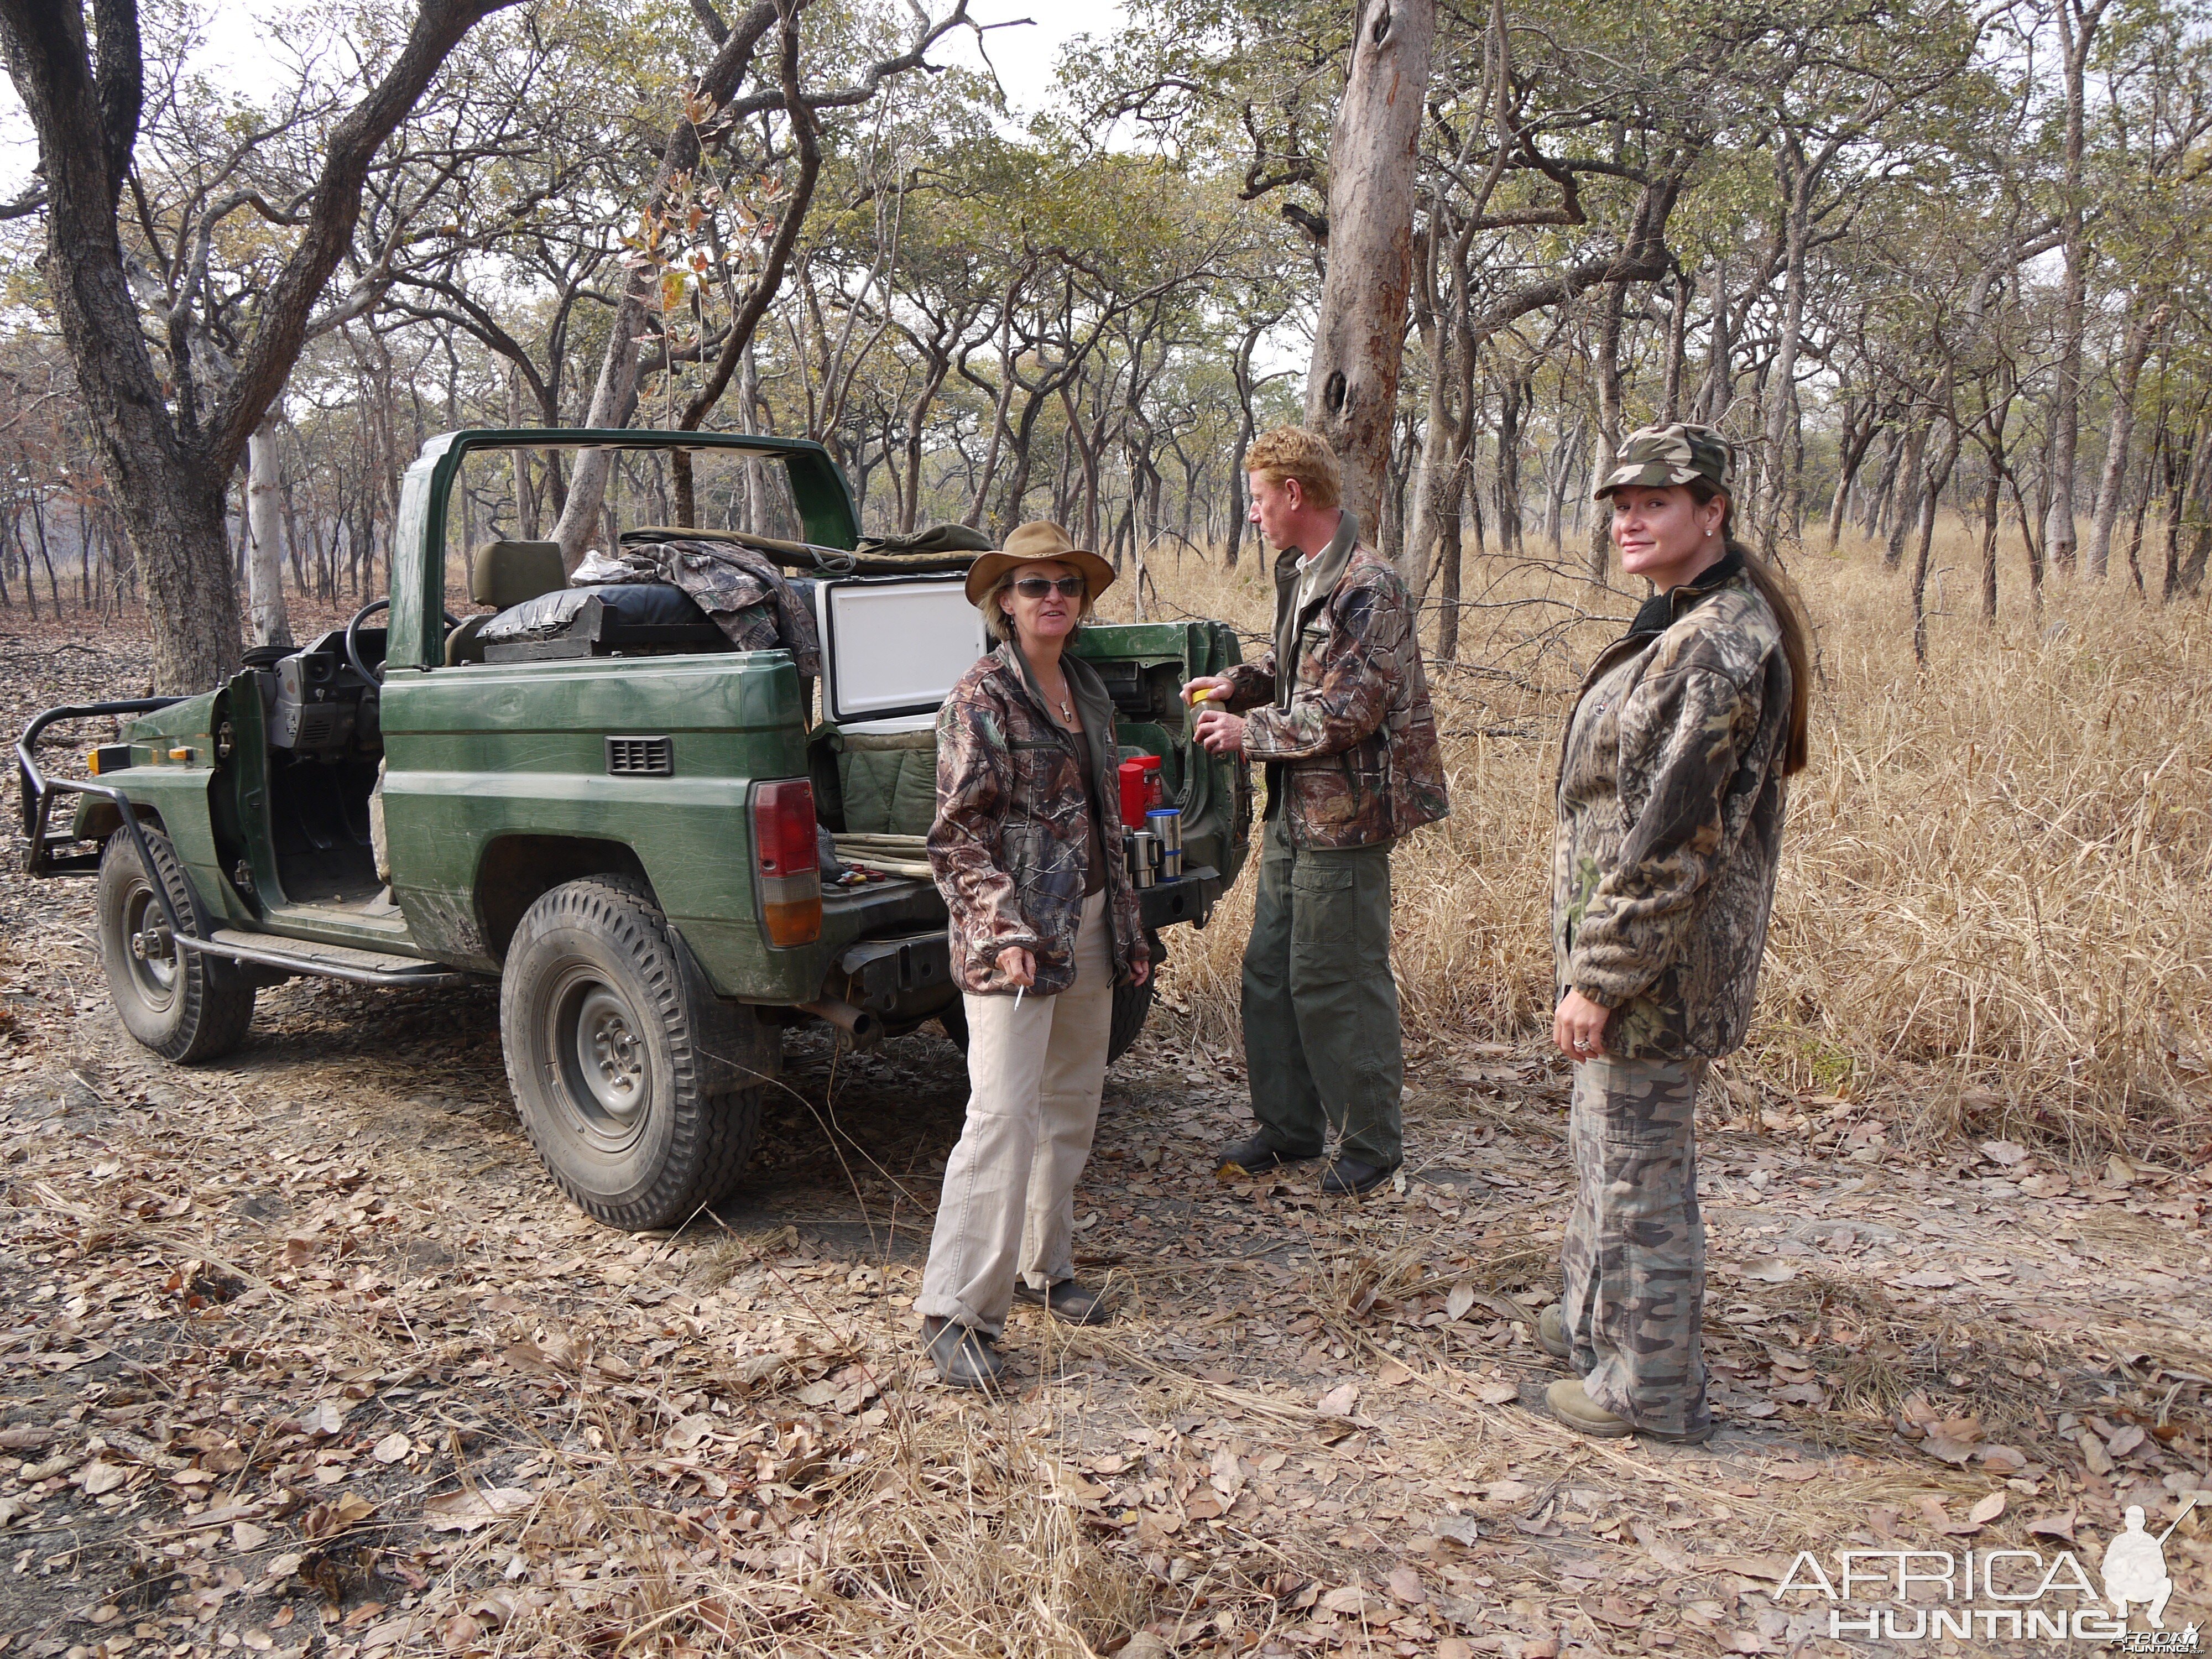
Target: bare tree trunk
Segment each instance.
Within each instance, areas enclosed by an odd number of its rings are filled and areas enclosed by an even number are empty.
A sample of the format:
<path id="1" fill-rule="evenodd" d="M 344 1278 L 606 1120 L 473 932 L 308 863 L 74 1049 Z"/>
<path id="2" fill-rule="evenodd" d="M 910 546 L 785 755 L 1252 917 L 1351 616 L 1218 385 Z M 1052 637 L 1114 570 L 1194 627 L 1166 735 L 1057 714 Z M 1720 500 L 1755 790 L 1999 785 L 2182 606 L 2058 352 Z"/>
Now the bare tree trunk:
<path id="1" fill-rule="evenodd" d="M 1678 262 L 1673 272 L 1662 420 L 1669 423 L 1679 420 L 1686 365 L 1688 304 L 1690 285 Z"/>
<path id="2" fill-rule="evenodd" d="M 1328 260 L 1306 390 L 1305 422 L 1330 439 L 1342 463 L 1345 507 L 1372 533 L 1393 438 L 1408 295 L 1413 269 L 1413 225 L 1418 140 L 1430 70 L 1434 24 L 1434 0 L 1361 0 L 1350 70 L 1332 142 Z"/>
<path id="3" fill-rule="evenodd" d="M 1954 425 L 1950 429 L 1944 451 L 1928 479 L 1920 497 L 1921 505 L 1918 518 L 1918 547 L 1911 584 L 1914 656 L 1917 665 L 1924 668 L 1928 661 L 1927 615 L 1923 600 L 1930 562 L 1934 527 L 1941 493 L 1948 480 L 1958 455 L 1962 434 Z M 1947 381 L 1942 401 L 1948 404 L 1950 391 Z"/>
<path id="4" fill-rule="evenodd" d="M 1611 471 L 1621 437 L 1623 392 L 1620 353 L 1626 284 L 1616 282 L 1606 284 L 1601 304 L 1601 326 L 1595 373 L 1598 393 L 1598 427 L 1593 483 Z M 1609 514 L 1594 514 L 1589 550 L 1589 577 L 1595 583 L 1607 582 L 1609 570 Z"/>
<path id="5" fill-rule="evenodd" d="M 1993 455 L 1989 462 L 1983 495 L 1982 582 L 1981 616 L 1985 625 L 1994 625 L 1997 617 L 1998 580 L 1996 552 L 2001 495 L 2001 467 Z"/>
<path id="6" fill-rule="evenodd" d="M 2136 412 L 2135 403 L 2142 372 L 2155 340 L 2171 314 L 2170 304 L 2150 309 L 2140 297 L 2134 307 L 2138 314 L 2130 328 L 2117 370 L 2112 418 L 2094 515 L 2092 536 L 2087 559 L 2087 575 L 2100 583 L 2107 578 L 2111 541 L 2120 508 Z"/>
<path id="7" fill-rule="evenodd" d="M 2060 27 L 2062 80 L 2065 101 L 2063 134 L 2064 182 L 2060 213 L 2063 266 L 2058 362 L 2053 394 L 2048 504 L 2045 542 L 2051 566 L 2061 574 L 2070 574 L 2076 561 L 2074 492 L 2089 250 L 2084 245 L 2082 206 L 2086 61 L 2109 0 L 2058 0 L 2053 9 Z"/>
<path id="8" fill-rule="evenodd" d="M 1462 581 L 1462 568 L 1463 554 L 1462 503 L 1472 495 L 1460 469 L 1454 468 L 1450 489 L 1441 514 L 1438 576 L 1440 610 L 1436 659 L 1445 663 L 1456 661 Z"/>
<path id="9" fill-rule="evenodd" d="M 283 586 L 278 440 L 272 417 L 256 427 L 249 441 L 247 497 L 247 590 L 251 641 L 254 646 L 291 645 L 292 639 Z"/>
<path id="10" fill-rule="evenodd" d="M 1926 424 L 1916 424 L 1905 437 L 1903 454 L 1896 474 L 1892 504 L 1892 523 L 1884 556 L 1885 568 L 1894 570 L 1902 565 L 1905 544 L 1914 525 L 1925 482 L 1921 467 L 1929 431 Z"/>
<path id="11" fill-rule="evenodd" d="M 1796 362 L 1805 304 L 1810 205 L 1820 169 L 1803 155 L 1796 131 L 1786 127 L 1781 136 L 1785 198 L 1785 248 L 1783 301 L 1775 357 L 1767 372 L 1757 523 L 1761 550 L 1771 557 L 1778 538 L 1791 470 L 1785 465 L 1785 445 L 1790 436 Z"/>
<path id="12" fill-rule="evenodd" d="M 1507 372 L 1501 392 L 1495 477 L 1495 502 L 1499 543 L 1502 551 L 1518 556 L 1522 550 L 1520 465 L 1520 415 L 1528 383 Z"/>
<path id="13" fill-rule="evenodd" d="M 1734 366 L 1727 270 L 1725 264 L 1716 264 L 1711 275 L 1711 316 L 1706 370 L 1697 402 L 1697 419 L 1705 424 L 1718 425 L 1726 414 L 1733 395 Z"/>

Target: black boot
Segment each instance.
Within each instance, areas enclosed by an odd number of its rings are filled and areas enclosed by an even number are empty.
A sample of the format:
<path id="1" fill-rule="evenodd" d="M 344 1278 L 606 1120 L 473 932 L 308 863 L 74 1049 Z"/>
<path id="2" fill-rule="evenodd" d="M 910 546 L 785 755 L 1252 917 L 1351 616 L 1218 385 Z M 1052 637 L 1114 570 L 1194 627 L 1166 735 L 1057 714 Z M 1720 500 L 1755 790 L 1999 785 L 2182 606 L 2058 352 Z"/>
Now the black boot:
<path id="1" fill-rule="evenodd" d="M 1322 1155 L 1319 1151 L 1303 1153 L 1279 1149 L 1262 1133 L 1255 1133 L 1224 1148 L 1217 1158 L 1217 1175 L 1224 1177 L 1259 1175 L 1287 1164 L 1311 1160 Z"/>
<path id="2" fill-rule="evenodd" d="M 1046 1308 L 1053 1317 L 1063 1322 L 1084 1327 L 1107 1323 L 1112 1317 L 1112 1304 L 1103 1292 L 1083 1286 L 1073 1279 L 1059 1281 L 1045 1291 L 1036 1290 L 1024 1280 L 1017 1280 L 1014 1294 L 1015 1301 Z"/>
<path id="3" fill-rule="evenodd" d="M 1340 1155 L 1332 1164 L 1320 1182 L 1321 1191 L 1329 1195 L 1355 1195 L 1367 1193 L 1389 1180 L 1400 1166 L 1395 1164 L 1385 1166 L 1369 1164 L 1352 1157 Z"/>
<path id="4" fill-rule="evenodd" d="M 1005 1370 L 1005 1362 L 988 1334 L 936 1316 L 927 1316 L 922 1328 L 926 1348 L 941 1381 L 951 1387 L 984 1390 L 996 1390 Z"/>

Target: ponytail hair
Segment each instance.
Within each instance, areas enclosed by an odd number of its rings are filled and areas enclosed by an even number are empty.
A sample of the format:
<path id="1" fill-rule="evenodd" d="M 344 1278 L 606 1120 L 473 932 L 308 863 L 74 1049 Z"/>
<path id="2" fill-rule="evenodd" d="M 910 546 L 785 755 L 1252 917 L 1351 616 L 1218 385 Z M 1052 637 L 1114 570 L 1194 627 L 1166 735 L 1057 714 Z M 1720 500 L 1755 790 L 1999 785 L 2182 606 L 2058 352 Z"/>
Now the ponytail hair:
<path id="1" fill-rule="evenodd" d="M 1788 777 L 1803 769 L 1810 757 L 1808 729 L 1812 673 L 1809 625 L 1796 584 L 1784 572 L 1738 539 L 1733 532 L 1733 501 L 1701 477 L 1687 486 L 1700 506 L 1720 495 L 1725 503 L 1721 530 L 1727 551 L 1739 556 L 1747 577 L 1767 603 L 1779 626 L 1784 653 L 1791 675 L 1790 709 L 1783 746 L 1782 774 Z"/>

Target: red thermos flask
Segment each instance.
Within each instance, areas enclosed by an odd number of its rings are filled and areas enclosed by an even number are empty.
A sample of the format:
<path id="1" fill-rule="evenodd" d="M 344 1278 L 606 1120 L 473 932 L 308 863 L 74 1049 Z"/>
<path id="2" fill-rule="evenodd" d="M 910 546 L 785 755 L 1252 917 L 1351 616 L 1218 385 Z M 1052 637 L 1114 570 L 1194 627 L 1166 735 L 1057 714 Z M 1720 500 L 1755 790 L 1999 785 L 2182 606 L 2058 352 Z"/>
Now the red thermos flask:
<path id="1" fill-rule="evenodd" d="M 1139 830 L 1144 827 L 1146 812 L 1152 807 L 1164 804 L 1164 788 L 1160 770 L 1160 758 L 1154 755 L 1134 756 L 1121 762 L 1118 769 L 1120 812 L 1124 829 Z"/>

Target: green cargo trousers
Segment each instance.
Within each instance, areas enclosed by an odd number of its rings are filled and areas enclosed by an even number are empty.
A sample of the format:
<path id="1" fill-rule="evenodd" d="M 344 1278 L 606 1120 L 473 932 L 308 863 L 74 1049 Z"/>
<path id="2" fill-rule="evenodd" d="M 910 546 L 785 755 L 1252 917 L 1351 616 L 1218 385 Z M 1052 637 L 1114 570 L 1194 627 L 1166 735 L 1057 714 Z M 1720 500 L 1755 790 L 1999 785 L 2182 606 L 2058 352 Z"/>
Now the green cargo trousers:
<path id="1" fill-rule="evenodd" d="M 1390 842 L 1342 850 L 1293 848 L 1279 816 L 1266 823 L 1254 924 L 1243 963 L 1242 1015 L 1253 1111 L 1263 1136 L 1285 1154 L 1319 1154 L 1330 1126 L 1340 1131 L 1342 1154 L 1387 1169 L 1402 1161 L 1401 1102 L 1403 1063 L 1399 1001 L 1390 965 Z"/>

